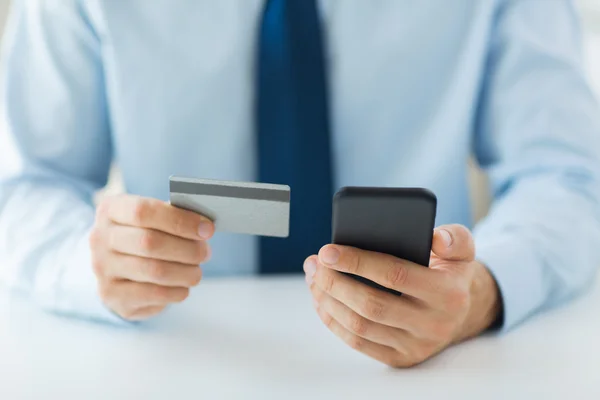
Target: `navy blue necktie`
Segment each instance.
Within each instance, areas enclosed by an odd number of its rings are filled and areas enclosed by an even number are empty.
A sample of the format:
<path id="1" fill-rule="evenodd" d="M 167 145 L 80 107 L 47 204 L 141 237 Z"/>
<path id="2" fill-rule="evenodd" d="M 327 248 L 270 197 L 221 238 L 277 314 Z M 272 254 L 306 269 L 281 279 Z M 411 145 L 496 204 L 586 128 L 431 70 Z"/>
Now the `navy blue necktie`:
<path id="1" fill-rule="evenodd" d="M 328 97 L 324 42 L 317 7 L 316 0 L 267 0 L 264 11 L 259 34 L 257 66 L 256 130 L 258 141 L 259 167 L 259 181 L 270 183 L 288 184 L 291 188 L 290 236 L 286 239 L 260 238 L 260 271 L 264 274 L 301 272 L 304 259 L 309 255 L 317 253 L 319 248 L 330 241 L 331 229 L 332 173 L 331 166 Z"/>

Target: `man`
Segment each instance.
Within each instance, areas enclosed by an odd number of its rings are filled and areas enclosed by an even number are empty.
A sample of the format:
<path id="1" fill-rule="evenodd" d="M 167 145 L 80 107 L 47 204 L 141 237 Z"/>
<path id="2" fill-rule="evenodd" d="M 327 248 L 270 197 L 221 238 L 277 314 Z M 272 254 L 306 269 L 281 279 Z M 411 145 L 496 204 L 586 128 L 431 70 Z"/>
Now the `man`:
<path id="1" fill-rule="evenodd" d="M 600 114 L 585 79 L 579 52 L 579 34 L 574 7 L 568 0 L 528 0 L 388 1 L 240 0 L 194 1 L 16 0 L 13 7 L 3 52 L 5 125 L 0 142 L 0 278 L 5 286 L 28 293 L 42 307 L 57 312 L 111 321 L 142 320 L 160 313 L 167 305 L 183 301 L 204 273 L 211 275 L 300 272 L 303 266 L 321 320 L 340 338 L 371 357 L 398 368 L 417 364 L 455 343 L 492 329 L 508 330 L 536 312 L 565 301 L 585 289 L 600 261 Z M 332 191 L 346 185 L 427 187 L 437 194 L 439 206 L 430 268 L 423 268 L 394 257 L 328 244 Z M 282 183 L 292 186 L 291 236 L 284 240 L 218 234 L 209 220 L 167 204 L 169 175 Z M 490 215 L 471 232 L 466 167 L 471 152 L 490 176 L 494 202 Z M 95 210 L 91 196 L 105 184 L 112 160 L 119 163 L 128 195 L 108 198 Z M 348 270 L 406 294 L 400 297 L 372 289 L 339 273 Z"/>

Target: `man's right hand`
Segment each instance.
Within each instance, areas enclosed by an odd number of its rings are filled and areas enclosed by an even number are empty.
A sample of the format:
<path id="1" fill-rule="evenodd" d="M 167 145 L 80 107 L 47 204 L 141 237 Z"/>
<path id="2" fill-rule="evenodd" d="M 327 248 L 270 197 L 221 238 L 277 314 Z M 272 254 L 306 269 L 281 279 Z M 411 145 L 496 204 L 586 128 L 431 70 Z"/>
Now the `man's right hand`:
<path id="1" fill-rule="evenodd" d="M 210 256 L 210 249 L 206 240 L 213 236 L 214 226 L 211 221 L 195 213 L 177 208 L 158 200 L 127 195 L 106 198 L 97 208 L 96 219 L 90 238 L 93 266 L 99 285 L 99 292 L 104 304 L 122 317 L 129 320 L 142 320 L 160 313 L 168 304 L 180 302 L 186 299 L 189 293 L 189 289 L 200 282 L 202 274 L 199 264 L 207 261 Z"/>

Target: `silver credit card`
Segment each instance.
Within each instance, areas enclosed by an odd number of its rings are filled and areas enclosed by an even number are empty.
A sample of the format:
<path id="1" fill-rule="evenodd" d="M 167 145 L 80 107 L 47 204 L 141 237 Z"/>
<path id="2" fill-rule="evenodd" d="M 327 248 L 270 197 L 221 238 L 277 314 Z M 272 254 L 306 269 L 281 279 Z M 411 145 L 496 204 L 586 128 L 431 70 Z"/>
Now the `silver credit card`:
<path id="1" fill-rule="evenodd" d="M 286 185 L 188 178 L 173 176 L 170 179 L 170 201 L 172 205 L 201 214 L 212 220 L 217 231 L 277 237 L 287 237 L 289 233 L 290 199 L 290 187 Z"/>

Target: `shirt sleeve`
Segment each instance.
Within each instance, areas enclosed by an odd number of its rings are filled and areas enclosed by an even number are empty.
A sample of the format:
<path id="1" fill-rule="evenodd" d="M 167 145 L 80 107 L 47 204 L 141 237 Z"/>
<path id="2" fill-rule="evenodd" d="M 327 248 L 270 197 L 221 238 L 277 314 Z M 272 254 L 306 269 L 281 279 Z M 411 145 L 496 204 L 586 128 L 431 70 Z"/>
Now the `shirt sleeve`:
<path id="1" fill-rule="evenodd" d="M 99 40 L 78 0 L 14 0 L 3 44 L 2 65 L 0 148 L 0 284 L 13 294 L 24 293 L 45 309 L 58 313 L 115 322 L 121 321 L 104 307 L 97 294 L 96 281 L 92 271 L 87 237 L 94 220 L 93 193 L 106 183 L 111 157 L 111 146 Z"/>
<path id="2" fill-rule="evenodd" d="M 477 256 L 490 270 L 497 281 L 502 294 L 504 309 L 502 329 L 506 331 L 537 311 L 557 305 L 582 292 L 590 284 L 600 261 L 600 111 L 586 78 L 580 53 L 581 39 L 576 12 L 572 3 L 566 0 L 510 0 L 503 2 L 498 11 L 493 29 L 485 79 L 479 109 L 475 142 L 475 153 L 480 164 L 488 172 L 494 199 L 490 213 L 475 229 Z"/>

